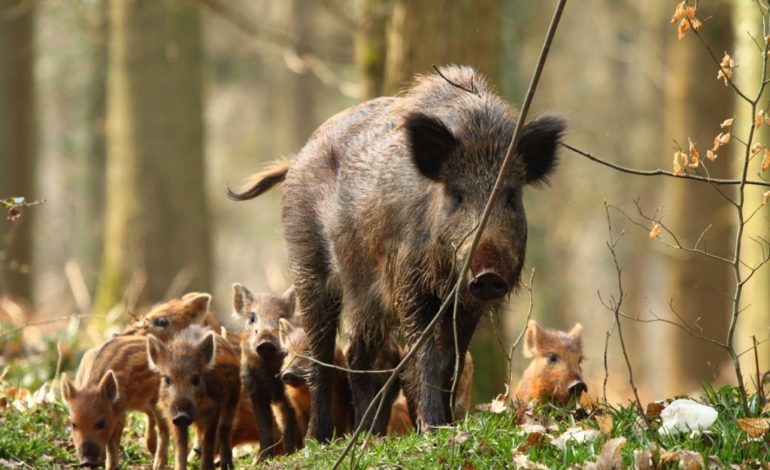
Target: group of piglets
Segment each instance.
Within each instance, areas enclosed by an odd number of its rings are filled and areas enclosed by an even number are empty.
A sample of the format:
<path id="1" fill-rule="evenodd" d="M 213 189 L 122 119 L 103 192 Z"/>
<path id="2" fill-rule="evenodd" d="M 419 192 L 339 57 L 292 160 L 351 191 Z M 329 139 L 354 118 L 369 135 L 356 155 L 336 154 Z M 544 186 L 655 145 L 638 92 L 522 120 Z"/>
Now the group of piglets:
<path id="1" fill-rule="evenodd" d="M 210 310 L 211 295 L 195 292 L 159 305 L 120 334 L 85 352 L 74 381 L 63 373 L 60 391 L 70 410 L 72 434 L 80 466 L 117 468 L 120 454 L 120 441 L 128 411 L 141 411 L 147 415 L 145 445 L 154 456 L 153 470 L 165 467 L 170 433 L 174 437 L 176 470 L 185 469 L 190 448 L 188 428 L 194 425 L 202 469 L 214 469 L 216 456 L 222 469 L 233 468 L 232 447 L 251 442 L 259 442 L 259 459 L 295 451 L 303 446 L 312 404 L 308 381 L 312 363 L 307 336 L 295 315 L 295 301 L 292 288 L 282 295 L 253 293 L 240 284 L 235 284 L 233 307 L 244 323 L 242 330 L 231 332 L 220 326 Z M 587 389 L 580 376 L 580 362 L 582 358 L 581 327 L 578 323 L 569 333 L 543 329 L 531 320 L 525 334 L 524 354 L 533 358 L 512 397 L 524 401 L 535 399 L 563 402 Z M 352 432 L 353 420 L 352 398 L 344 352 L 339 347 L 335 348 L 332 417 L 337 436 Z M 400 392 L 391 409 L 388 433 L 403 433 L 415 428 L 405 396 Z M 467 353 L 455 404 L 455 416 L 463 416 L 469 408 L 473 361 Z M 394 341 L 385 346 L 400 359 L 403 355 Z"/>

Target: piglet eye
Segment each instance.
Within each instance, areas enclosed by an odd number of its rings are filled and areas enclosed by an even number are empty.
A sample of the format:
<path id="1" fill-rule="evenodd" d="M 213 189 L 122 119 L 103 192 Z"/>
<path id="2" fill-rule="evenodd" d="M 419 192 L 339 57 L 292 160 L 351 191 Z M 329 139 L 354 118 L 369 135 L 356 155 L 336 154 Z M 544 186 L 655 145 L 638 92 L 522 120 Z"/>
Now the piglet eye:
<path id="1" fill-rule="evenodd" d="M 250 313 L 248 318 L 248 322 L 250 323 L 254 323 L 256 321 L 256 317 L 255 313 Z"/>
<path id="2" fill-rule="evenodd" d="M 554 364 L 558 362 L 559 360 L 559 358 L 557 354 L 553 353 L 548 353 L 547 357 L 548 359 L 549 364 Z"/>
<path id="3" fill-rule="evenodd" d="M 169 326 L 169 320 L 164 317 L 160 317 L 154 320 L 154 325 L 157 327 L 161 328 L 165 328 Z"/>
<path id="4" fill-rule="evenodd" d="M 100 430 L 105 428 L 106 426 L 106 422 L 103 418 L 102 420 L 99 420 L 95 425 L 95 429 Z"/>
<path id="5" fill-rule="evenodd" d="M 463 204 L 464 200 L 464 195 L 462 191 L 456 188 L 450 188 L 452 189 L 448 189 L 448 194 L 452 201 L 452 202 L 455 206 L 459 206 Z"/>
<path id="6" fill-rule="evenodd" d="M 172 384 L 170 377 L 166 376 L 163 376 L 162 379 L 165 386 L 171 386 Z"/>
<path id="7" fill-rule="evenodd" d="M 193 386 L 199 386 L 201 381 L 200 375 L 196 374 L 191 378 L 191 382 Z"/>
<path id="8" fill-rule="evenodd" d="M 77 426 L 75 422 L 70 422 L 70 425 L 72 429 L 77 429 Z"/>

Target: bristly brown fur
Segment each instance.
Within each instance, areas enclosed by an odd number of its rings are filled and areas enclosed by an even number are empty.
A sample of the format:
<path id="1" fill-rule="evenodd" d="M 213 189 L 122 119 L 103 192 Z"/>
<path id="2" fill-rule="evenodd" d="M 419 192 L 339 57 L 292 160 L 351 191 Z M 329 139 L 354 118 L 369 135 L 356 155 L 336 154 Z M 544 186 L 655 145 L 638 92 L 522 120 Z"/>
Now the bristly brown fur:
<path id="1" fill-rule="evenodd" d="M 256 197 L 267 191 L 276 185 L 283 182 L 289 167 L 288 161 L 280 160 L 273 163 L 264 170 L 250 177 L 244 185 L 244 189 L 240 192 L 235 192 L 228 187 L 226 191 L 229 199 L 236 201 L 245 201 Z"/>

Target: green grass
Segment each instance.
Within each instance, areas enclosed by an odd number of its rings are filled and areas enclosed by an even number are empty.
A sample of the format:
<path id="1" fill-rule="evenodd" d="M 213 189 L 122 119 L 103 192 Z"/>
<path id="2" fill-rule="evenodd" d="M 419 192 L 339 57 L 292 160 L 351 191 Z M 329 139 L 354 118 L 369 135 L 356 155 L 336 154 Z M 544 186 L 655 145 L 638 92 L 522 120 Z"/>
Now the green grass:
<path id="1" fill-rule="evenodd" d="M 719 411 L 719 418 L 709 431 L 701 435 L 658 436 L 656 421 L 651 430 L 641 431 L 636 412 L 630 404 L 623 406 L 597 405 L 590 411 L 542 407 L 523 414 L 521 410 L 509 409 L 502 413 L 476 412 L 455 426 L 441 429 L 429 434 L 410 434 L 402 436 L 372 439 L 365 451 L 354 452 L 355 468 L 402 468 L 417 469 L 450 468 L 473 469 L 511 467 L 515 454 L 525 453 L 531 461 L 541 463 L 550 468 L 566 468 L 594 461 L 608 439 L 623 436 L 628 440 L 621 450 L 624 468 L 633 466 L 634 451 L 656 445 L 661 453 L 685 449 L 699 452 L 706 462 L 713 455 L 725 466 L 732 464 L 748 467 L 756 467 L 770 460 L 770 435 L 751 440 L 738 425 L 736 419 L 742 416 L 737 390 L 731 386 L 716 390 L 706 387 L 703 400 Z M 58 403 L 44 404 L 22 413 L 11 406 L 0 407 L 0 459 L 10 462 L 21 462 L 33 468 L 61 468 L 75 463 L 74 447 L 70 444 L 66 408 Z M 342 439 L 323 446 L 310 440 L 300 452 L 262 464 L 257 468 L 303 469 L 331 468 L 346 443 Z M 123 437 L 122 469 L 149 465 L 150 456 L 143 446 L 144 416 L 133 413 Z M 570 426 L 598 429 L 597 416 L 612 416 L 613 427 L 610 434 L 584 444 L 568 444 L 565 452 L 551 444 L 549 436 L 557 436 Z M 519 424 L 523 419 L 551 423 L 554 427 L 538 440 L 529 437 Z M 247 454 L 235 461 L 239 468 L 253 468 L 253 455 Z M 756 416 L 761 413 L 760 401 L 755 395 L 752 399 L 751 410 Z M 343 468 L 351 468 L 354 462 L 349 455 L 344 461 Z M 678 468 L 675 461 L 667 467 Z"/>

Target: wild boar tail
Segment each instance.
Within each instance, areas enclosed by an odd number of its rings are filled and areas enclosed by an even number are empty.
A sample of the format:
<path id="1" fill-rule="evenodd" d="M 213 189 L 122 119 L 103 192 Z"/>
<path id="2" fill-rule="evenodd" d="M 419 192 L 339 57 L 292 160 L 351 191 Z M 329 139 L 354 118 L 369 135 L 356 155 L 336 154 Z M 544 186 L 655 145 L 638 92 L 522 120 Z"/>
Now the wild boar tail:
<path id="1" fill-rule="evenodd" d="M 242 192 L 234 192 L 231 188 L 227 187 L 227 195 L 229 199 L 236 201 L 243 201 L 255 198 L 270 189 L 274 186 L 284 181 L 289 166 L 287 161 L 280 160 L 274 163 L 264 170 L 250 177 L 245 185 Z"/>

